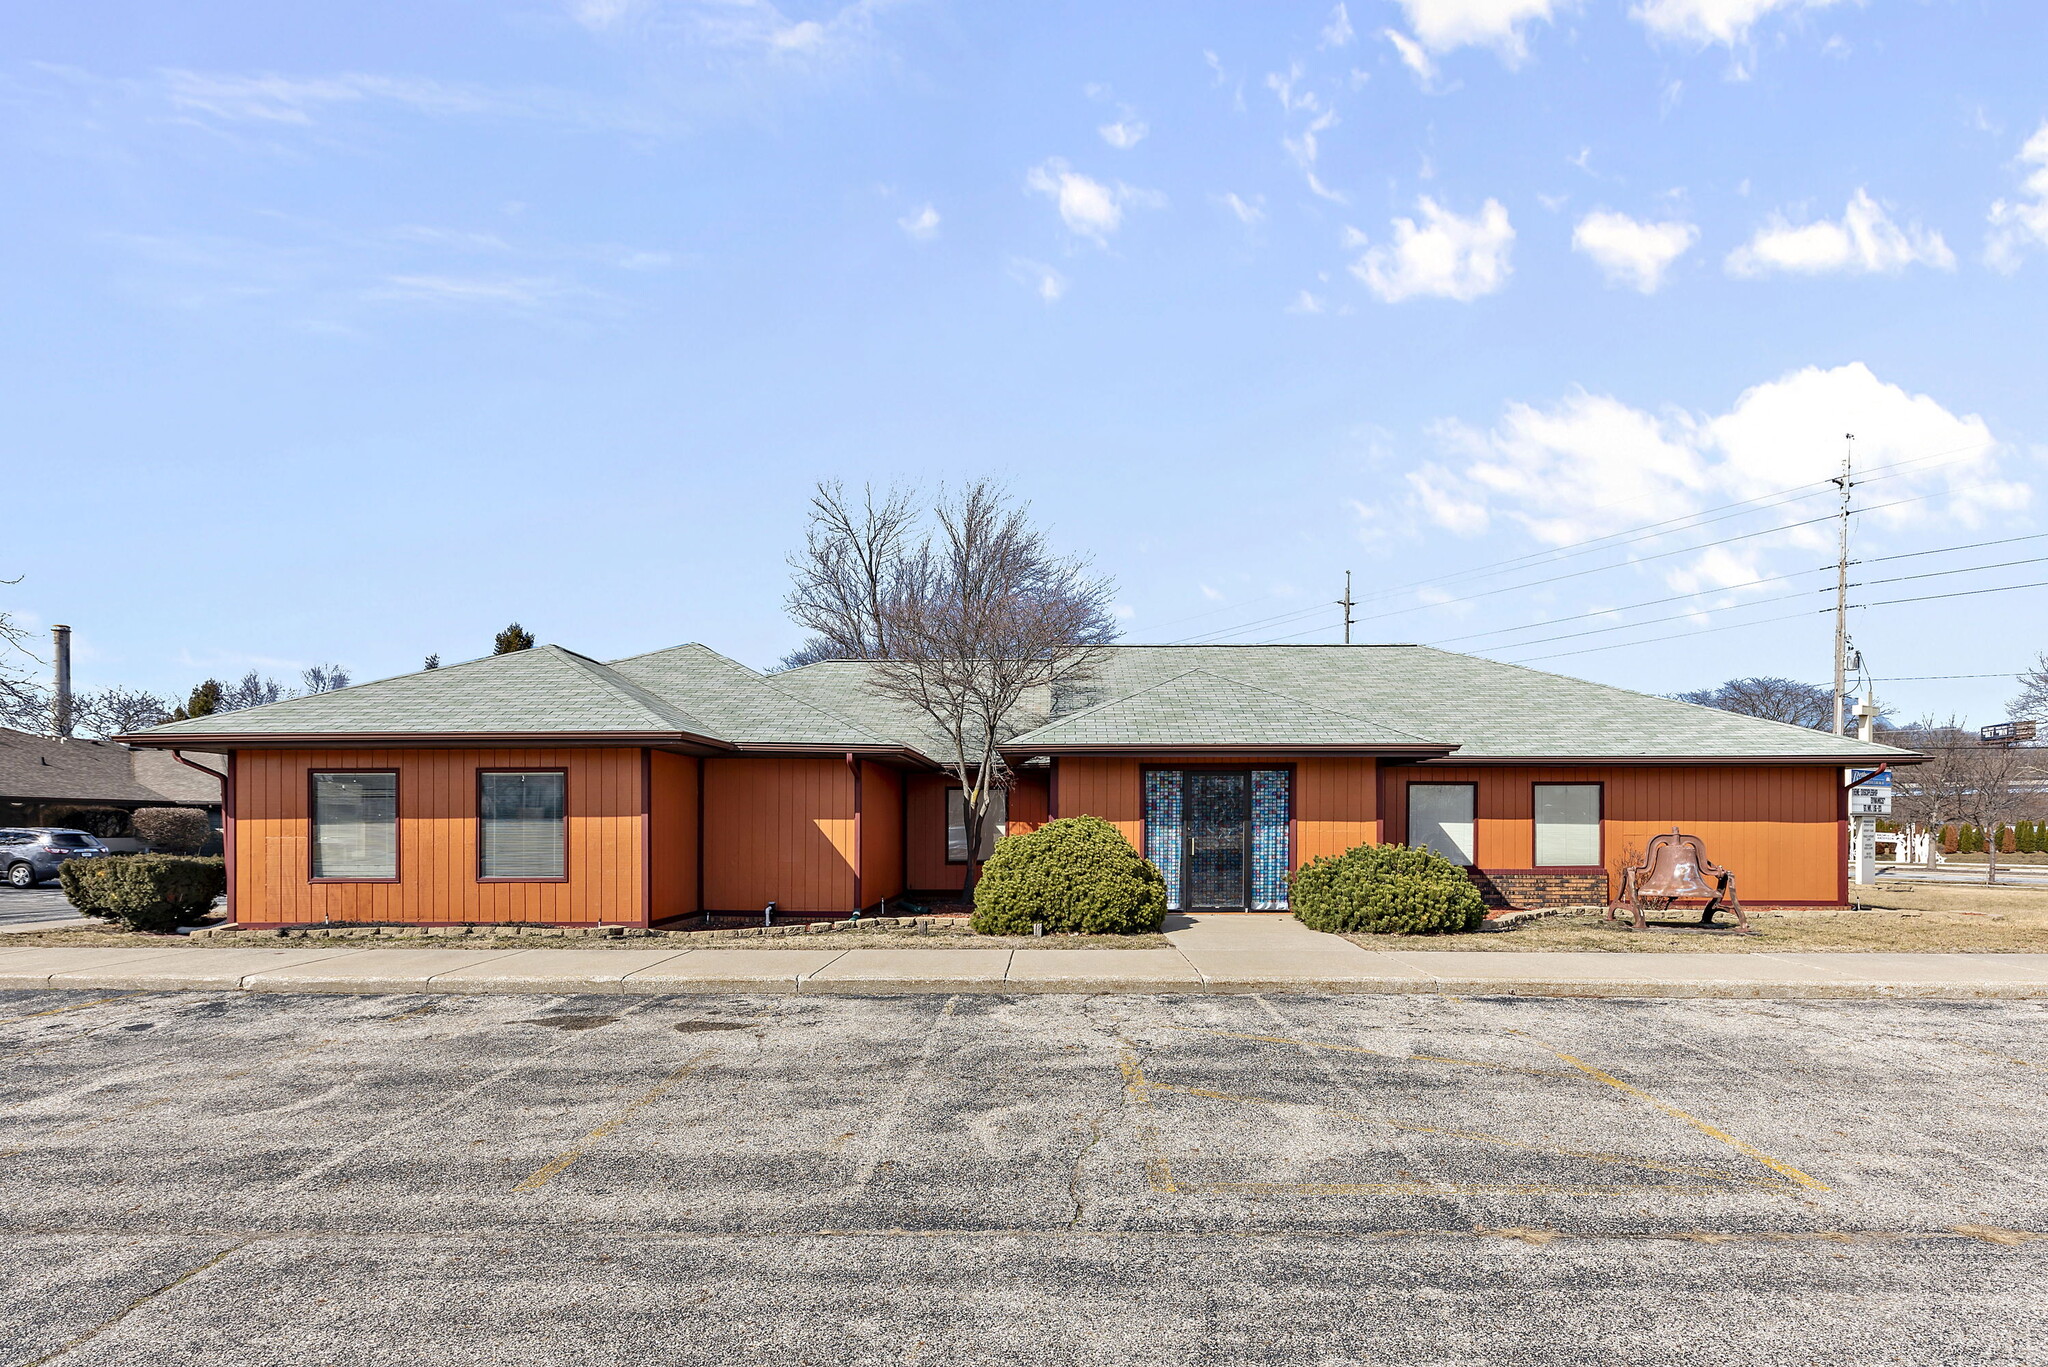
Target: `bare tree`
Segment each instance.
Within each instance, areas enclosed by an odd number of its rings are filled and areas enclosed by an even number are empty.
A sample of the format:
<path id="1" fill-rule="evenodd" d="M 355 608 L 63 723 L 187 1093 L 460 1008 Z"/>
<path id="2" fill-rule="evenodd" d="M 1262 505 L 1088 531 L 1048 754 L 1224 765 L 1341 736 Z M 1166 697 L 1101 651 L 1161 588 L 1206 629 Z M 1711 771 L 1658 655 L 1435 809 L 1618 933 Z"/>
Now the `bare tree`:
<path id="1" fill-rule="evenodd" d="M 1964 816 L 1985 832 L 1986 882 L 1995 884 L 1998 866 L 1997 827 L 2013 814 L 2018 802 L 2037 776 L 2033 761 L 2038 753 L 2013 745 L 1979 744 L 1969 751 L 1970 788 L 1964 807 Z"/>
<path id="2" fill-rule="evenodd" d="M 309 695 L 339 690 L 349 687 L 352 681 L 349 671 L 339 664 L 321 665 L 317 664 L 302 671 L 302 679 L 305 693 Z"/>
<path id="3" fill-rule="evenodd" d="M 20 725 L 20 719 L 34 716 L 48 707 L 47 693 L 14 661 L 19 654 L 34 662 L 36 658 L 25 646 L 29 633 L 4 612 L 0 612 L 0 722 L 16 729 L 29 730 L 42 728 Z M 0 581 L 6 584 L 20 583 L 18 579 Z"/>
<path id="4" fill-rule="evenodd" d="M 2017 676 L 2022 690 L 2008 703 L 2008 715 L 2015 719 L 2048 721 L 2048 651 L 2038 656 L 2034 665 Z"/>
<path id="5" fill-rule="evenodd" d="M 1894 816 L 1929 832 L 1925 866 L 1933 868 L 1940 829 L 1947 820 L 1963 820 L 1972 801 L 1978 745 L 1977 735 L 1963 728 L 1959 719 L 1952 716 L 1940 724 L 1930 717 L 1908 727 L 1880 735 L 1882 742 L 1924 753 L 1927 761 L 1894 771 Z"/>
<path id="6" fill-rule="evenodd" d="M 117 685 L 79 693 L 72 698 L 73 732 L 100 739 L 128 733 L 171 719 L 172 705 L 170 701 L 144 690 Z M 32 680 L 22 680 L 0 695 L 0 724 L 38 735 L 57 736 L 54 700 L 51 690 Z"/>
<path id="7" fill-rule="evenodd" d="M 789 669 L 827 659 L 881 659 L 890 654 L 887 604 L 891 601 L 918 522 L 915 488 L 893 485 L 879 499 L 872 485 L 864 486 L 857 506 L 840 482 L 820 482 L 812 498 L 804 549 L 788 558 L 793 580 L 784 606 L 792 619 L 813 634 L 806 642 L 783 659 L 778 668 Z"/>
<path id="8" fill-rule="evenodd" d="M 968 858 L 965 889 L 972 894 L 986 818 L 994 795 L 1010 786 L 999 746 L 1043 719 L 1027 701 L 1083 682 L 1100 667 L 1102 647 L 1118 634 L 1110 607 L 1114 585 L 1090 575 L 1086 560 L 1057 554 L 1028 518 L 1028 506 L 1013 502 L 1001 485 L 984 478 L 940 498 L 934 512 L 937 529 L 881 567 L 889 590 L 878 616 L 878 662 L 870 685 L 878 693 L 918 710 L 945 736 L 945 765 L 963 791 Z"/>
<path id="9" fill-rule="evenodd" d="M 1715 687 L 1669 695 L 1676 700 L 1818 730 L 1832 730 L 1834 699 L 1830 689 L 1794 680 L 1768 676 L 1731 679 Z"/>

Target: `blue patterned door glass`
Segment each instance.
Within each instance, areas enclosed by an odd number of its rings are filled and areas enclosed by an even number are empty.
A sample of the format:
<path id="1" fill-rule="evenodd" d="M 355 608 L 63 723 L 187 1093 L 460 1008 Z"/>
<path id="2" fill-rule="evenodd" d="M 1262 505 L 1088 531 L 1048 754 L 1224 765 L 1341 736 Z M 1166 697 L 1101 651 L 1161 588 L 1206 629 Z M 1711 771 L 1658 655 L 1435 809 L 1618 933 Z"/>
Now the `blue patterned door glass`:
<path id="1" fill-rule="evenodd" d="M 1290 778 L 1290 770 L 1255 770 L 1252 774 L 1252 910 L 1288 910 Z"/>
<path id="2" fill-rule="evenodd" d="M 1150 770 L 1144 776 L 1145 806 L 1145 855 L 1160 871 L 1165 881 L 1169 910 L 1180 910 L 1183 826 L 1182 813 L 1182 773 L 1174 770 Z"/>

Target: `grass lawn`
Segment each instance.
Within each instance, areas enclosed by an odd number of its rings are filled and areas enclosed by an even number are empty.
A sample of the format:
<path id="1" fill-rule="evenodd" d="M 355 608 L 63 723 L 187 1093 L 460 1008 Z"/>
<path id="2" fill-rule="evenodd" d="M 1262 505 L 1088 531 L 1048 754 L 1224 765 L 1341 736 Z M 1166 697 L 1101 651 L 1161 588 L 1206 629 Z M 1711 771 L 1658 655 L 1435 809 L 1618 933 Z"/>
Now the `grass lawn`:
<path id="1" fill-rule="evenodd" d="M 1428 937 L 1348 936 L 1364 948 L 1501 951 L 1716 952 L 2048 952 L 2048 889 L 1989 888 L 1964 885 L 1922 886 L 1881 882 L 1873 886 L 1852 886 L 1852 897 L 1862 910 L 1814 910 L 1750 911 L 1750 920 L 1757 933 L 1746 936 L 1632 932 L 1609 926 L 1598 909 L 1535 920 L 1506 931 Z"/>
<path id="2" fill-rule="evenodd" d="M 441 937 L 376 935 L 351 938 L 282 938 L 252 934 L 194 939 L 186 936 L 137 934 L 113 928 L 85 927 L 0 935 L 0 952 L 35 947 L 260 948 L 506 950 L 540 949 L 619 950 L 741 949 L 790 950 L 1018 948 L 1115 950 L 1169 947 L 1170 942 L 1159 934 L 1113 935 L 981 936 L 968 931 L 963 923 L 959 932 L 874 926 L 855 931 L 742 938 L 715 938 L 701 934 L 661 933 L 640 937 L 606 938 L 538 935 Z"/>

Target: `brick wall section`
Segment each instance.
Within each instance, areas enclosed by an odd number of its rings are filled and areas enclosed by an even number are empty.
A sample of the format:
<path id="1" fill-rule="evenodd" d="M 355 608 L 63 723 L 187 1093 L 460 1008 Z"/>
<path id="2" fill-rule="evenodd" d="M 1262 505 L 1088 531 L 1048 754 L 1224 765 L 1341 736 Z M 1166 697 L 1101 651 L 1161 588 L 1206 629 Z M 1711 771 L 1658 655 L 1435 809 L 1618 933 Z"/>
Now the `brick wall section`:
<path id="1" fill-rule="evenodd" d="M 1472 868 L 1469 873 L 1489 908 L 1537 908 L 1563 906 L 1604 905 L 1607 901 L 1608 880 L 1605 873 L 1507 871 L 1493 872 Z"/>

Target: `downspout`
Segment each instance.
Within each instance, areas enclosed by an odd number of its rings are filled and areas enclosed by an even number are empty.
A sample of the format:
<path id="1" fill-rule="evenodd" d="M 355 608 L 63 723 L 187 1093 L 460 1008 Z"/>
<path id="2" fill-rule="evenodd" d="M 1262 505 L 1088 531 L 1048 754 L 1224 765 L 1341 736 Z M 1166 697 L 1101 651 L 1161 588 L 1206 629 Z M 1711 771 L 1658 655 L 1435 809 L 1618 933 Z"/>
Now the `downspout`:
<path id="1" fill-rule="evenodd" d="M 654 902 L 652 841 L 653 837 L 652 808 L 653 752 L 651 748 L 643 748 L 641 767 L 641 801 L 640 824 L 641 858 L 641 928 L 652 928 Z"/>

